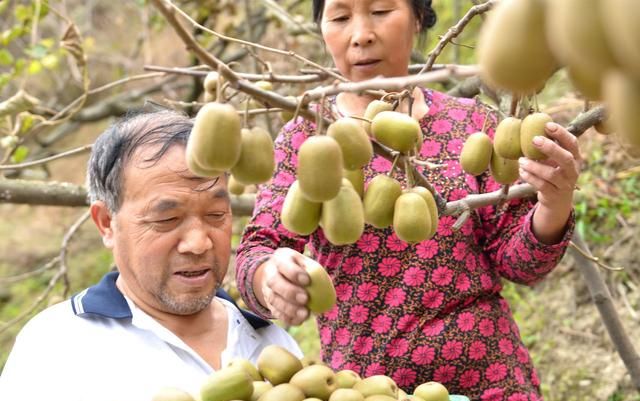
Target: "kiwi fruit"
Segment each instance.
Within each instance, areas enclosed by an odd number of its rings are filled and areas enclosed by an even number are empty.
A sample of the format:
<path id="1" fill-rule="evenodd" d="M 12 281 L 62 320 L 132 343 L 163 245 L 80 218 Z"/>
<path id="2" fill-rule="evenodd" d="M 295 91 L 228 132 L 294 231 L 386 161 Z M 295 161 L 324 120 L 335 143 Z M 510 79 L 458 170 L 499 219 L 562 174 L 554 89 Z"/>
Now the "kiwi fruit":
<path id="1" fill-rule="evenodd" d="M 539 112 L 537 113 L 533 113 L 524 118 L 521 125 L 521 145 L 522 153 L 528 158 L 532 160 L 543 160 L 547 158 L 547 155 L 540 151 L 532 142 L 536 136 L 541 136 L 547 138 L 545 127 L 546 124 L 553 121 L 549 114 Z"/>
<path id="2" fill-rule="evenodd" d="M 415 119 L 404 113 L 393 111 L 382 111 L 375 115 L 371 124 L 371 131 L 375 139 L 384 145 L 399 152 L 406 153 L 416 148 L 420 136 L 422 135 L 420 125 Z"/>
<path id="3" fill-rule="evenodd" d="M 516 181 L 519 177 L 519 164 L 517 160 L 512 160 L 504 158 L 496 152 L 494 152 L 491 159 L 490 168 L 490 173 L 496 182 L 502 185 L 509 185 Z"/>
<path id="4" fill-rule="evenodd" d="M 351 184 L 347 179 L 343 179 L 340 189 L 336 197 L 323 203 L 321 217 L 321 225 L 325 236 L 333 245 L 345 245 L 355 243 L 361 236 L 364 230 L 364 213 L 361 199 Z"/>
<path id="5" fill-rule="evenodd" d="M 349 180 L 360 197 L 363 198 L 364 194 L 364 184 L 365 178 L 363 169 L 358 169 L 354 170 L 343 170 L 343 177 Z"/>
<path id="6" fill-rule="evenodd" d="M 502 0 L 496 6 L 489 16 L 481 31 L 480 36 L 477 55 L 482 77 L 484 81 L 497 88 L 520 94 L 529 94 L 538 90 L 554 72 L 557 67 L 557 63 L 549 47 L 546 36 L 545 10 L 546 0 Z"/>
<path id="7" fill-rule="evenodd" d="M 336 303 L 336 293 L 331 278 L 323 266 L 316 261 L 308 259 L 305 263 L 305 269 L 309 276 L 310 282 L 305 288 L 308 295 L 307 308 L 312 312 L 318 314 L 331 310 Z M 310 395 L 305 392 L 308 397 Z"/>
<path id="8" fill-rule="evenodd" d="M 302 194 L 299 188 L 299 183 L 296 179 L 288 190 L 287 194 L 284 201 L 281 213 L 281 220 L 285 228 L 291 232 L 301 235 L 308 235 L 314 232 L 317 228 L 320 220 L 321 214 L 322 203 L 314 202 L 307 200 Z"/>
<path id="9" fill-rule="evenodd" d="M 493 144 L 489 136 L 483 132 L 477 132 L 470 135 L 466 140 L 460 155 L 460 163 L 463 170 L 467 173 L 476 176 L 480 175 L 488 168 L 493 150 Z"/>
<path id="10" fill-rule="evenodd" d="M 520 134 L 521 120 L 514 117 L 507 117 L 499 123 L 496 129 L 493 144 L 495 153 L 496 152 L 503 158 L 515 160 L 522 156 L 521 146 L 520 145 Z"/>
<path id="11" fill-rule="evenodd" d="M 398 197 L 395 203 L 393 221 L 393 230 L 400 239 L 411 244 L 423 241 L 427 239 L 432 230 L 431 216 L 426 201 L 419 194 L 411 192 L 405 192 Z"/>
<path id="12" fill-rule="evenodd" d="M 257 367 L 260 374 L 273 385 L 277 386 L 290 380 L 292 376 L 303 368 L 300 360 L 293 354 L 282 346 L 276 345 L 267 345 L 260 353 L 257 360 Z M 300 399 L 304 399 L 304 395 Z"/>
<path id="13" fill-rule="evenodd" d="M 341 118 L 330 125 L 327 130 L 327 135 L 335 139 L 340 146 L 343 158 L 343 165 L 345 169 L 352 170 L 359 169 L 365 166 L 369 162 L 373 155 L 373 150 L 371 142 L 367 134 L 359 121 L 351 118 Z"/>
<path id="14" fill-rule="evenodd" d="M 425 201 L 427 205 L 429 211 L 431 224 L 431 229 L 426 239 L 430 239 L 436 234 L 438 226 L 439 218 L 439 214 L 437 204 L 433 195 L 427 188 L 420 186 L 414 186 L 407 191 L 416 193 L 420 195 Z"/>
<path id="15" fill-rule="evenodd" d="M 250 375 L 244 369 L 230 368 L 225 368 L 214 372 L 206 379 L 200 390 L 201 401 L 211 401 L 250 400 L 253 390 L 253 382 Z"/>
<path id="16" fill-rule="evenodd" d="M 241 129 L 241 151 L 240 156 L 236 164 L 231 168 L 231 172 L 238 181 L 246 185 L 263 183 L 268 181 L 272 176 L 275 169 L 274 148 L 273 142 L 268 132 L 262 128 L 258 127 L 254 127 L 251 129 Z"/>
<path id="17" fill-rule="evenodd" d="M 368 135 L 371 135 L 371 125 L 370 121 L 379 113 L 383 111 L 392 111 L 393 107 L 392 104 L 381 100 L 372 100 L 367 106 L 363 117 L 368 121 L 362 121 L 362 125 Z"/>
<path id="18" fill-rule="evenodd" d="M 365 222 L 372 225 L 377 228 L 385 228 L 389 226 L 393 223 L 393 219 L 395 202 L 402 192 L 401 184 L 393 178 L 383 174 L 376 176 L 370 181 L 365 193 L 363 201 L 363 206 Z"/>
<path id="19" fill-rule="evenodd" d="M 188 140 L 187 150 L 192 153 L 190 158 L 205 170 L 212 170 L 225 171 L 231 169 L 237 162 L 240 156 L 242 142 L 240 117 L 232 105 L 213 102 L 204 105 L 196 115 L 193 128 Z"/>
<path id="20" fill-rule="evenodd" d="M 316 136 L 309 137 L 300 147 L 298 157 L 298 161 L 297 176 L 302 194 L 310 201 L 321 202 L 330 200 L 337 196 L 342 183 L 343 165 L 343 158 L 340 146 L 336 140 L 326 135 Z"/>

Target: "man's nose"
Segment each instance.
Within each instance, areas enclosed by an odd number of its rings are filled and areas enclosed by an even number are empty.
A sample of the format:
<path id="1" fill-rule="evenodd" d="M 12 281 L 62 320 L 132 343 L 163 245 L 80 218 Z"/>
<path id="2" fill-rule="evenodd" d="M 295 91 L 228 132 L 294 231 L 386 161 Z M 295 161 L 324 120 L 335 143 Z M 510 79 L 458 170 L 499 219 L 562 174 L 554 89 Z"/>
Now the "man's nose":
<path id="1" fill-rule="evenodd" d="M 178 253 L 189 253 L 199 255 L 205 253 L 213 247 L 213 242 L 211 238 L 211 227 L 205 222 L 198 219 L 193 219 L 185 229 L 185 231 L 182 236 L 178 245 Z"/>
<path id="2" fill-rule="evenodd" d="M 375 40 L 375 36 L 374 27 L 372 22 L 370 18 L 364 17 L 354 17 L 353 22 L 352 39 L 351 41 L 353 46 L 359 47 L 360 46 L 366 46 L 372 44 Z"/>

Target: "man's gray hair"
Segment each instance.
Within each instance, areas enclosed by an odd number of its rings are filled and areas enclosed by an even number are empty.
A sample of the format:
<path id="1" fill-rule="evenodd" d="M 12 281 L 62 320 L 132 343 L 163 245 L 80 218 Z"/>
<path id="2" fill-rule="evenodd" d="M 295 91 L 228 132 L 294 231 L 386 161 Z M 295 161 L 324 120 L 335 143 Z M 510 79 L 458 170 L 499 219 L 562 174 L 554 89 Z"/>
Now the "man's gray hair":
<path id="1" fill-rule="evenodd" d="M 138 111 L 130 112 L 110 126 L 98 137 L 93 146 L 87 169 L 87 184 L 91 203 L 98 200 L 103 201 L 112 213 L 118 212 L 123 198 L 123 172 L 126 165 L 137 149 L 145 146 L 160 145 L 160 149 L 152 156 L 144 161 L 155 162 L 161 159 L 168 149 L 174 145 L 186 146 L 190 134 L 193 127 L 193 120 L 181 113 L 167 109 L 156 111 Z"/>

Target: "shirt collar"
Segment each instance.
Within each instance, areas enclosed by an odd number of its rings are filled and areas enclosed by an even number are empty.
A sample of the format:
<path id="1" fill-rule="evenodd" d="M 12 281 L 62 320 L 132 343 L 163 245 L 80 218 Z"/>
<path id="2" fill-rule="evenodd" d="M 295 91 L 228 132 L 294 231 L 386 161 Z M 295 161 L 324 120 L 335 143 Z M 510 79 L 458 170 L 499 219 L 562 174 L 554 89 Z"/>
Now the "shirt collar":
<path id="1" fill-rule="evenodd" d="M 123 295 L 115 285 L 119 272 L 110 272 L 103 277 L 98 284 L 88 288 L 72 297 L 71 302 L 72 307 L 75 314 L 82 317 L 93 315 L 116 319 L 132 318 L 132 312 Z M 231 296 L 221 288 L 216 291 L 216 296 L 224 299 L 232 303 L 255 330 L 268 326 L 272 323 L 248 311 L 239 308 Z"/>

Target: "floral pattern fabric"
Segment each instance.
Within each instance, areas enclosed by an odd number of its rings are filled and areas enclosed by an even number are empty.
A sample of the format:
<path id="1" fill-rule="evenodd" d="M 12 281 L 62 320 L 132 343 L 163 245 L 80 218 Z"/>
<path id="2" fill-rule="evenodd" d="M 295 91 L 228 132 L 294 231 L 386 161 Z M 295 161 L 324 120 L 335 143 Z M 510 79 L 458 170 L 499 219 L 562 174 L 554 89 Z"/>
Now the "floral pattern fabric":
<path id="1" fill-rule="evenodd" d="M 312 257 L 324 266 L 334 281 L 338 302 L 333 309 L 317 317 L 323 360 L 335 370 L 350 369 L 364 376 L 383 374 L 390 376 L 408 393 L 421 383 L 433 380 L 444 384 L 453 393 L 468 395 L 472 400 L 491 401 L 541 400 L 539 379 L 507 303 L 500 294 L 502 278 L 529 286 L 542 280 L 562 257 L 570 239 L 574 223 L 572 214 L 564 237 L 559 244 L 545 245 L 537 240 L 530 229 L 536 199 L 523 199 L 475 210 L 459 231 L 452 228 L 458 217 L 442 216 L 436 234 L 432 239 L 416 244 L 409 244 L 399 239 L 391 228 L 378 229 L 368 225 L 357 243 L 346 246 L 334 246 L 324 236 L 321 228 L 309 236 L 295 235 L 284 228 L 279 218 L 286 192 L 296 178 L 298 148 L 314 131 L 315 124 L 299 119 L 287 124 L 275 141 L 277 169 L 271 182 L 260 189 L 252 218 L 245 230 L 237 256 L 236 277 L 241 294 L 251 308 L 268 318 L 268 312 L 257 303 L 250 284 L 257 267 L 278 247 L 289 247 L 301 252 L 307 247 Z M 501 187 L 486 173 L 478 177 L 463 173 L 458 160 L 466 136 L 483 129 L 492 137 L 496 123 L 488 108 L 475 100 L 455 98 L 430 90 L 423 90 L 430 111 L 420 120 L 424 141 L 418 156 L 439 166 L 432 169 L 418 167 L 442 196 L 451 202 L 472 194 L 496 191 Z M 375 154 L 365 169 L 365 186 L 376 174 L 387 174 L 392 163 Z M 394 177 L 404 183 L 405 177 L 398 172 Z"/>

